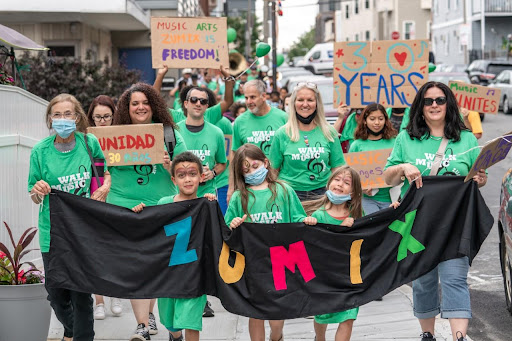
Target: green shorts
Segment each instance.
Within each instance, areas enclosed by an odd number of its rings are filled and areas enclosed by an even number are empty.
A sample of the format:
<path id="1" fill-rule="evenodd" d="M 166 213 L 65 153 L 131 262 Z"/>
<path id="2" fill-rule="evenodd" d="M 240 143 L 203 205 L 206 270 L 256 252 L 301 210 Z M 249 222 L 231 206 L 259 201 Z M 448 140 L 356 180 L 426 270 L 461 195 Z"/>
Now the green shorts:
<path id="1" fill-rule="evenodd" d="M 175 332 L 186 329 L 201 331 L 202 329 L 202 317 L 207 298 L 206 294 L 195 298 L 158 298 L 158 306 L 160 321 L 169 331 Z"/>
<path id="2" fill-rule="evenodd" d="M 347 320 L 355 320 L 357 317 L 359 309 L 359 307 L 358 307 L 356 308 L 355 308 L 336 313 L 317 315 L 315 317 L 315 321 L 320 324 L 341 323 Z"/>

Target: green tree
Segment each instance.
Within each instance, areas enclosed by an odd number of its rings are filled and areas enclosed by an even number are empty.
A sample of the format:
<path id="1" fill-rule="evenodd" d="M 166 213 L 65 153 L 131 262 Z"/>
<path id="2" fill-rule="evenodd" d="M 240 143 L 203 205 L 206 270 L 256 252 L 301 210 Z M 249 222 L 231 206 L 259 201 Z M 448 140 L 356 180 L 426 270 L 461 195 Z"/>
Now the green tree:
<path id="1" fill-rule="evenodd" d="M 304 56 L 315 44 L 315 27 L 311 27 L 310 31 L 306 32 L 300 36 L 298 40 L 292 45 L 288 54 L 288 58 L 291 59 L 298 56 Z"/>
<path id="2" fill-rule="evenodd" d="M 107 95 L 113 98 L 118 98 L 126 88 L 140 80 L 140 72 L 135 70 L 128 70 L 123 64 L 109 65 L 108 57 L 101 61 L 93 61 L 90 53 L 87 53 L 85 60 L 68 57 L 49 57 L 42 52 L 35 55 L 24 53 L 18 60 L 24 82 L 28 91 L 48 101 L 60 93 L 68 93 L 74 95 L 82 105 L 85 111 L 87 111 L 93 99 L 99 95 Z M 21 86 L 19 77 L 16 85 Z"/>
<path id="3" fill-rule="evenodd" d="M 245 35 L 247 24 L 247 13 L 243 12 L 241 17 L 227 17 L 227 26 L 232 28 L 236 30 L 237 34 L 237 38 L 234 42 L 237 46 L 238 53 L 245 54 L 245 50 L 246 42 Z M 251 43 L 251 57 L 255 57 L 256 44 L 260 41 L 259 37 L 261 33 L 261 24 L 255 14 L 252 14 L 252 18 L 253 26 L 252 24 Z"/>

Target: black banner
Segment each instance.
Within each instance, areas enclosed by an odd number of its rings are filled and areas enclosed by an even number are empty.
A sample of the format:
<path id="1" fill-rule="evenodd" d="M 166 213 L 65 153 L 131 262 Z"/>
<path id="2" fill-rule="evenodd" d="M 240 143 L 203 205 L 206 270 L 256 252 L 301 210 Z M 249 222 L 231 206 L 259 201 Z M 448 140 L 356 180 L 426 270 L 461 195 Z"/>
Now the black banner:
<path id="1" fill-rule="evenodd" d="M 217 203 L 201 199 L 145 208 L 139 215 L 124 208 L 57 191 L 50 193 L 51 231 L 50 261 L 47 276 L 48 285 L 120 298 L 193 297 L 205 294 L 217 296 L 228 311 L 240 315 L 263 319 L 287 319 L 340 311 L 366 304 L 411 281 L 434 268 L 440 261 L 466 256 L 472 261 L 493 225 L 493 219 L 474 181 L 463 183 L 463 177 L 438 177 L 423 177 L 423 187 L 418 190 L 412 185 L 398 209 L 389 208 L 357 220 L 351 228 L 329 225 L 308 226 L 301 223 L 287 224 L 244 224 L 232 232 L 225 224 Z"/>

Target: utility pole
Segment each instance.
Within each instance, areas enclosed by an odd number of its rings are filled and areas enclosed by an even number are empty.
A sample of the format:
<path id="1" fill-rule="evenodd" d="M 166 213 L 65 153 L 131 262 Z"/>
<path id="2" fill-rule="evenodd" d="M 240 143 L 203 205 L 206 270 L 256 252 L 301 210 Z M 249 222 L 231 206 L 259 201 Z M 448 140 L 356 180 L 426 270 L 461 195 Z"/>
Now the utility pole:
<path id="1" fill-rule="evenodd" d="M 252 13 L 251 4 L 252 0 L 248 0 L 247 15 L 246 21 L 247 23 L 247 28 L 245 34 L 246 35 L 245 56 L 247 58 L 249 58 L 251 54 L 251 46 L 252 26 L 253 26 L 252 22 L 253 16 L 252 18 Z"/>
<path id="2" fill-rule="evenodd" d="M 483 0 L 480 1 L 481 13 L 481 44 L 482 54 L 481 59 L 485 59 L 485 1 Z"/>
<path id="3" fill-rule="evenodd" d="M 463 0 L 463 21 L 466 28 L 467 22 L 467 16 L 466 9 L 467 3 L 466 5 L 467 0 Z M 464 53 L 464 64 L 468 65 L 468 57 L 467 48 L 468 48 L 467 44 L 465 44 L 463 49 Z M 468 42 L 466 43 L 469 43 L 469 40 L 470 38 L 468 34 Z"/>
<path id="4" fill-rule="evenodd" d="M 263 42 L 268 44 L 268 39 L 270 34 L 269 31 L 270 26 L 269 23 L 269 0 L 264 0 L 263 11 L 263 31 L 264 37 Z M 268 55 L 264 57 L 264 64 L 267 64 L 268 60 Z"/>
<path id="5" fill-rule="evenodd" d="M 272 0 L 272 9 L 271 13 L 272 27 L 272 74 L 273 86 L 272 91 L 277 91 L 277 64 L 276 66 L 277 60 L 277 50 L 276 52 L 277 47 L 277 43 L 276 20 L 276 1 Z"/>

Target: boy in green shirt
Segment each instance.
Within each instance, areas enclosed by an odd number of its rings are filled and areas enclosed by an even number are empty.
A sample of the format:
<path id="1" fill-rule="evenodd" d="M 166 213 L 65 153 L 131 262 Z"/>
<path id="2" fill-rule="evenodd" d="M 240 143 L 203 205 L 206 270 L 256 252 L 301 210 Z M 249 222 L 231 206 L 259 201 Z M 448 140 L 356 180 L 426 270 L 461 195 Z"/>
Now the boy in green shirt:
<path id="1" fill-rule="evenodd" d="M 183 336 L 182 329 L 185 329 L 186 337 L 186 341 L 199 341 L 199 333 L 202 329 L 202 322 L 203 312 L 207 299 L 206 295 L 194 298 L 158 298 L 158 305 L 160 321 L 169 331 L 169 340 L 174 341 L 183 341 Z M 200 159 L 192 153 L 187 151 L 180 154 L 174 158 L 171 167 L 171 179 L 178 189 L 179 193 L 173 196 L 162 197 L 158 202 L 158 205 L 166 204 L 195 199 L 198 198 L 197 194 L 202 174 L 203 167 Z M 138 213 L 142 211 L 146 204 L 142 203 L 132 208 L 133 211 Z M 216 200 L 215 194 L 204 194 L 209 201 Z"/>

